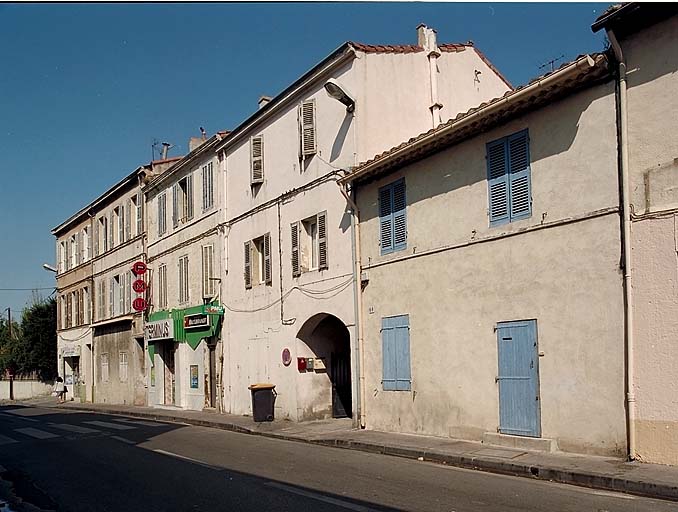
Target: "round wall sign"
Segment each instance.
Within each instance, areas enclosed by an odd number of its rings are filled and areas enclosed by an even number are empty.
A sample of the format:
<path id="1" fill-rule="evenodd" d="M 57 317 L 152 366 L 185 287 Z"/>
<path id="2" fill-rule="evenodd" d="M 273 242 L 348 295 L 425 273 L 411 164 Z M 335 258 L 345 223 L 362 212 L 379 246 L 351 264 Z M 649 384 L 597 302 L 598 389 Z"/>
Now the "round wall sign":
<path id="1" fill-rule="evenodd" d="M 138 261 L 133 264 L 132 269 L 133 273 L 138 276 L 139 275 L 141 275 L 145 273 L 147 269 L 147 265 L 142 261 Z"/>
<path id="2" fill-rule="evenodd" d="M 292 360 L 290 350 L 286 347 L 282 352 L 282 361 L 284 365 L 285 366 L 289 366 Z"/>
<path id="3" fill-rule="evenodd" d="M 147 305 L 146 300 L 143 298 L 139 297 L 135 299 L 134 300 L 132 304 L 134 310 L 138 312 L 144 311 L 146 309 Z"/>
<path id="4" fill-rule="evenodd" d="M 146 284 L 142 279 L 138 279 L 133 282 L 132 287 L 135 292 L 139 293 L 143 293 L 146 289 Z"/>

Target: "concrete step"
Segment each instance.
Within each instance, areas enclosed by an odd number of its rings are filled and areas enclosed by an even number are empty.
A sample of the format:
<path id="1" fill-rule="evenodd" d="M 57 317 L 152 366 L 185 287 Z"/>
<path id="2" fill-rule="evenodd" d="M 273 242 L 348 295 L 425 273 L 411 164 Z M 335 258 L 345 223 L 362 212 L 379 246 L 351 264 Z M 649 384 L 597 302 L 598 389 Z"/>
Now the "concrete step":
<path id="1" fill-rule="evenodd" d="M 518 436 L 498 433 L 496 432 L 485 432 L 482 437 L 482 443 L 484 444 L 530 451 L 537 451 L 549 453 L 553 453 L 558 451 L 557 441 L 553 439 Z"/>

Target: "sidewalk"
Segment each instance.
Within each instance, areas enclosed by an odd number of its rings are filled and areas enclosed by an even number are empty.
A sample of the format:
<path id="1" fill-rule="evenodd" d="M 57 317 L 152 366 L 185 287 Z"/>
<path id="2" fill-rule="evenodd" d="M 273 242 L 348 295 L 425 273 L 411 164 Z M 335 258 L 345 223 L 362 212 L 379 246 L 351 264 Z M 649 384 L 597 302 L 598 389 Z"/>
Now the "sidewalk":
<path id="1" fill-rule="evenodd" d="M 654 498 L 678 501 L 678 467 L 623 461 L 619 459 L 558 453 L 531 452 L 454 439 L 353 429 L 350 420 L 328 420 L 298 423 L 286 421 L 255 423 L 251 417 L 215 413 L 121 405 L 69 403 L 58 406 L 51 400 L 25 402 L 25 404 L 120 415 L 208 427 L 299 442 L 309 443 L 429 461 L 459 467 L 583 486 L 593 488 L 635 494 Z"/>

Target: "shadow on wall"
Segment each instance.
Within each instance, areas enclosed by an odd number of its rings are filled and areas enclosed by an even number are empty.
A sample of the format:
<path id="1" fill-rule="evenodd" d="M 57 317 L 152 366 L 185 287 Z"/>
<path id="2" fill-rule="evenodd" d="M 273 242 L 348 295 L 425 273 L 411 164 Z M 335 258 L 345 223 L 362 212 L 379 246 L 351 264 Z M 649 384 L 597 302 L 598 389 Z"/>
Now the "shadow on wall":
<path id="1" fill-rule="evenodd" d="M 614 94 L 612 84 L 608 83 L 590 88 L 509 120 L 502 119 L 489 126 L 480 134 L 456 143 L 423 159 L 398 170 L 392 174 L 387 183 L 404 174 L 407 178 L 407 201 L 408 205 L 487 181 L 486 152 L 486 143 L 528 128 L 530 139 L 530 160 L 532 165 L 550 157 L 566 152 L 571 149 L 578 133 L 582 113 L 586 111 L 592 103 L 610 94 Z M 361 211 L 361 222 L 378 217 L 378 201 L 375 195 L 369 202 L 364 202 Z M 611 112 L 610 115 L 613 120 L 615 113 Z"/>
<path id="2" fill-rule="evenodd" d="M 335 161 L 341 154 L 348 133 L 354 118 L 353 113 L 346 112 L 345 116 L 340 126 L 334 141 L 332 147 L 330 158 L 330 162 Z"/>

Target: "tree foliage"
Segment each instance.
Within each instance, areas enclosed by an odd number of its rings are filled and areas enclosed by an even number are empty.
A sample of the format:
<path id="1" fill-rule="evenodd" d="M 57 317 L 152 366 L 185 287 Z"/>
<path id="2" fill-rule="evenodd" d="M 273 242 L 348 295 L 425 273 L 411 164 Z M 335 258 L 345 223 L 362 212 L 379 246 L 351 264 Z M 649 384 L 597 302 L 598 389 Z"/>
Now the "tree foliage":
<path id="1" fill-rule="evenodd" d="M 56 300 L 52 298 L 45 300 L 37 300 L 23 312 L 20 325 L 12 321 L 11 338 L 9 332 L 9 325 L 7 321 L 0 321 L 0 370 L 3 374 L 8 370 L 17 375 L 29 375 L 34 374 L 43 381 L 50 381 L 57 375 Z"/>

